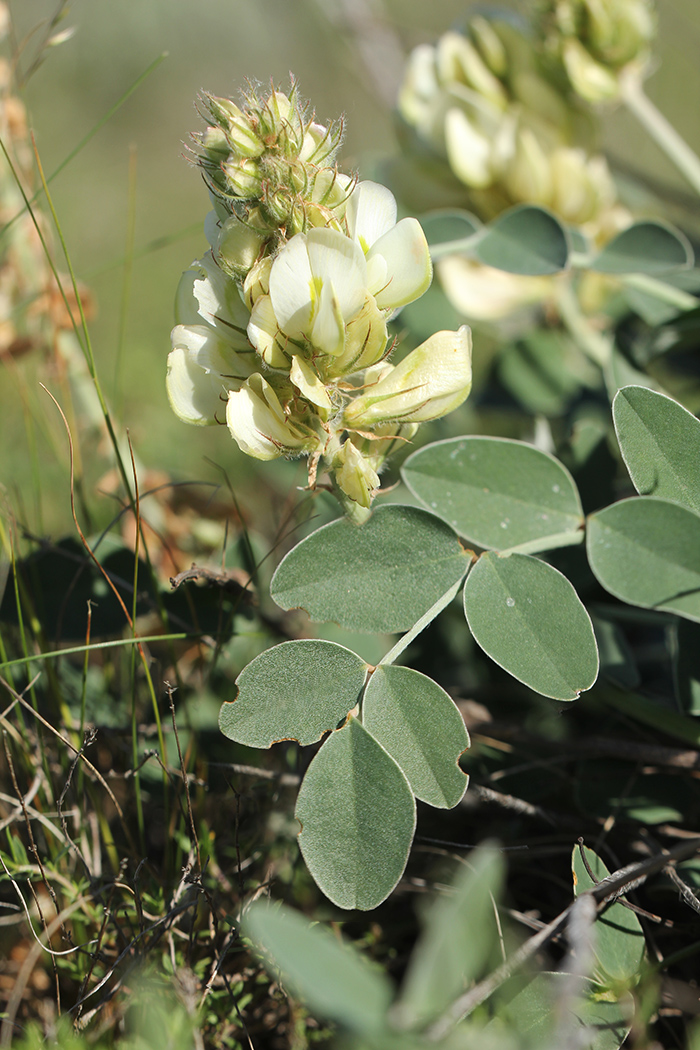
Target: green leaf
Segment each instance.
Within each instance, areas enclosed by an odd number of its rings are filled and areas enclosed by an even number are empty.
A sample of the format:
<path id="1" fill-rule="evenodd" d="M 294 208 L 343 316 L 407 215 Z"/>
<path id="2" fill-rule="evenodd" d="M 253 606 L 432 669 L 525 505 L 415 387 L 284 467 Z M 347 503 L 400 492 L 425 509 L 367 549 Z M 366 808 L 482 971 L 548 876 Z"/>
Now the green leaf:
<path id="1" fill-rule="evenodd" d="M 481 975 L 491 954 L 498 932 L 495 909 L 504 879 L 504 863 L 496 850 L 481 847 L 460 868 L 450 895 L 438 898 L 427 913 L 424 930 L 412 953 L 397 1008 L 402 1023 L 408 1026 L 421 1025 L 438 1016 L 451 1004 L 470 982 Z"/>
<path id="2" fill-rule="evenodd" d="M 314 621 L 332 620 L 349 629 L 364 632 L 393 633 L 408 630 L 468 570 L 468 557 L 454 532 L 435 517 L 417 508 L 394 505 L 380 508 L 359 528 L 344 518 L 326 525 L 298 544 L 281 562 L 272 580 L 271 595 L 283 609 L 303 607 Z"/>
<path id="3" fill-rule="evenodd" d="M 220 730 L 230 739 L 252 747 L 266 748 L 279 741 L 291 739 L 305 745 L 318 741 L 325 732 L 335 729 L 339 723 L 357 703 L 366 678 L 367 666 L 359 656 L 339 644 L 320 640 L 287 641 L 265 651 L 248 664 L 237 678 L 238 694 L 235 700 L 222 705 L 219 718 Z"/>
<path id="4" fill-rule="evenodd" d="M 485 549 L 502 549 L 560 534 L 579 531 L 583 523 L 583 515 L 576 487 L 570 474 L 554 457 L 527 444 L 505 438 L 462 437 L 431 444 L 411 455 L 402 467 L 403 479 L 415 496 L 472 542 Z"/>
<path id="5" fill-rule="evenodd" d="M 616 597 L 633 605 L 675 613 L 700 622 L 700 516 L 676 503 L 653 497 L 634 497 L 614 504 L 590 516 L 587 531 L 587 552 L 591 569 L 603 587 Z"/>
<path id="6" fill-rule="evenodd" d="M 628 981 L 638 974 L 645 950 L 644 936 L 639 920 L 633 911 L 618 903 L 612 903 L 598 916 L 595 927 L 595 955 L 603 975 L 614 981 Z M 587 872 L 579 848 L 575 846 L 572 856 L 572 866 L 575 895 L 579 895 L 596 884 Z M 586 859 L 596 881 L 600 882 L 610 874 L 606 866 L 593 850 L 584 847 Z"/>
<path id="7" fill-rule="evenodd" d="M 640 495 L 652 495 L 678 502 L 694 511 L 700 511 L 700 421 L 672 398 L 642 386 L 627 386 L 618 391 L 613 402 L 613 418 L 622 455 L 636 489 Z"/>
<path id="8" fill-rule="evenodd" d="M 658 221 L 642 221 L 633 224 L 609 241 L 598 255 L 588 264 L 588 268 L 598 272 L 615 274 L 636 273 L 657 274 L 693 265 L 693 251 L 688 239 L 678 230 L 666 223 Z"/>
<path id="9" fill-rule="evenodd" d="M 467 788 L 468 778 L 458 766 L 459 757 L 469 746 L 469 737 L 461 714 L 448 694 L 433 680 L 417 671 L 406 667 L 379 665 L 371 675 L 363 700 L 363 725 L 391 755 L 404 772 L 416 797 L 422 801 L 439 808 L 451 808 L 459 802 Z"/>
<path id="10" fill-rule="evenodd" d="M 492 659 L 517 679 L 543 695 L 562 700 L 572 700 L 595 683 L 598 671 L 598 653 L 590 618 L 569 581 L 550 565 L 528 555 L 514 554 L 506 558 L 484 553 L 470 572 L 464 591 L 464 607 L 468 624 L 477 642 Z"/>
<path id="11" fill-rule="evenodd" d="M 289 908 L 258 901 L 250 905 L 244 913 L 242 921 L 243 932 L 253 941 L 257 949 L 269 954 L 268 968 L 273 976 L 281 969 L 285 985 L 321 1017 L 334 1021 L 362 1035 L 375 1033 L 384 1026 L 386 1012 L 393 997 L 392 984 L 381 970 L 371 964 L 351 945 L 341 943 L 329 930 L 319 925 L 312 925 L 301 915 Z"/>
<path id="12" fill-rule="evenodd" d="M 404 871 L 414 834 L 416 819 L 415 801 L 406 777 L 393 759 L 356 719 L 352 718 L 345 727 L 331 734 L 312 761 L 299 791 L 295 815 L 302 826 L 298 842 L 310 873 L 324 894 L 340 908 L 368 910 L 378 906 L 392 891 Z"/>
<path id="13" fill-rule="evenodd" d="M 524 204 L 513 207 L 488 224 L 476 245 L 474 253 L 480 262 L 506 272 L 523 275 L 547 275 L 556 273 L 566 268 L 569 254 L 569 240 L 566 230 L 552 213 L 540 207 Z"/>
<path id="14" fill-rule="evenodd" d="M 475 234 L 482 228 L 482 222 L 471 213 L 462 209 L 441 209 L 429 213 L 421 217 L 421 224 L 431 251 L 431 256 L 435 260 L 445 255 L 465 251 Z"/>
<path id="15" fill-rule="evenodd" d="M 527 1047 L 552 1047 L 551 1040 L 555 1033 L 561 999 L 570 990 L 571 975 L 564 973 L 541 972 L 533 978 L 513 978 L 500 993 L 511 997 L 499 1002 L 497 1015 L 485 1028 L 489 1035 L 505 1030 L 512 1034 L 513 1030 L 525 1038 Z M 581 986 L 588 994 L 570 1004 L 565 1017 L 567 1045 L 584 1047 L 588 1050 L 618 1050 L 629 1032 L 634 1011 L 634 1002 L 627 994 L 620 1002 L 597 995 L 594 982 L 582 981 Z"/>

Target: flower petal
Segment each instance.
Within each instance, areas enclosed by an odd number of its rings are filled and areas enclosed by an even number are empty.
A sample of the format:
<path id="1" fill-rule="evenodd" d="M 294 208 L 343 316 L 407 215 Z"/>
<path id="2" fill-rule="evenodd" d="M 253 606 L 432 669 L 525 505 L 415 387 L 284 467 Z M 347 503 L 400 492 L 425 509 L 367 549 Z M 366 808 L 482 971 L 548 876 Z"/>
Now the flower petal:
<path id="1" fill-rule="evenodd" d="M 326 228 L 317 228 L 310 231 L 306 236 L 308 254 L 313 275 L 316 280 L 322 284 L 330 282 L 334 287 L 340 311 L 345 322 L 352 319 L 364 304 L 366 291 L 366 265 L 364 256 L 358 244 L 340 232 Z"/>
<path id="2" fill-rule="evenodd" d="M 444 331 L 436 333 L 414 350 L 382 379 L 351 403 L 345 410 L 344 421 L 349 429 L 359 429 L 393 420 L 417 423 L 439 418 L 460 405 L 467 397 L 471 388 L 471 334 L 468 326 L 463 326 L 456 332 Z"/>
<path id="3" fill-rule="evenodd" d="M 174 327 L 171 336 L 172 350 L 168 357 L 166 384 L 169 400 L 175 414 L 184 421 L 196 425 L 212 425 L 217 422 L 216 414 L 221 412 L 229 391 L 236 388 L 242 380 L 251 374 L 252 367 L 244 358 L 239 356 L 207 326 L 179 326 Z"/>
<path id="4" fill-rule="evenodd" d="M 281 334 L 269 295 L 262 295 L 255 303 L 251 313 L 247 331 L 250 342 L 262 359 L 273 369 L 289 369 L 289 359 L 285 353 L 282 344 L 287 342 Z"/>
<path id="5" fill-rule="evenodd" d="M 373 243 L 394 226 L 396 222 L 397 206 L 393 194 L 385 186 L 369 181 L 357 183 L 348 201 L 346 209 L 346 217 L 349 235 L 358 242 L 366 255 Z"/>
<path id="6" fill-rule="evenodd" d="M 321 415 L 325 422 L 330 414 L 332 405 L 325 387 L 309 363 L 296 354 L 292 359 L 290 378 L 292 382 L 300 391 L 304 398 L 318 407 L 321 411 Z"/>
<path id="7" fill-rule="evenodd" d="M 236 349 L 247 349 L 246 329 L 249 318 L 249 311 L 241 298 L 236 285 L 216 264 L 211 253 L 207 252 L 201 260 L 196 260 L 181 277 L 176 296 L 175 313 L 178 324 L 200 324 L 204 321 L 210 325 Z"/>
<path id="8" fill-rule="evenodd" d="M 313 306 L 312 275 L 305 234 L 297 234 L 287 243 L 274 260 L 269 277 L 270 296 L 274 313 L 280 328 L 291 338 L 297 338 L 307 331 L 310 326 Z"/>
<path id="9" fill-rule="evenodd" d="M 326 354 L 335 356 L 343 351 L 345 340 L 345 328 L 339 303 L 332 282 L 324 280 L 317 305 L 317 311 L 309 338 L 314 347 Z"/>
<path id="10" fill-rule="evenodd" d="M 226 410 L 226 419 L 229 430 L 243 452 L 256 459 L 269 460 L 285 455 L 311 451 L 317 439 L 307 427 L 295 426 L 285 419 L 284 412 L 273 389 L 260 373 L 254 373 L 241 389 L 230 393 Z"/>
<path id="11" fill-rule="evenodd" d="M 384 286 L 375 292 L 376 304 L 383 309 L 395 309 L 415 300 L 427 290 L 432 280 L 432 266 L 428 245 L 420 223 L 415 218 L 407 218 L 402 220 L 373 245 L 368 255 L 368 266 L 372 264 L 375 256 L 382 256 L 386 262 L 386 280 Z"/>
<path id="12" fill-rule="evenodd" d="M 445 119 L 445 135 L 447 152 L 450 166 L 459 180 L 471 188 L 484 188 L 490 185 L 493 179 L 491 167 L 491 156 L 492 148 L 488 138 L 479 132 L 461 109 L 454 107 L 447 112 Z"/>

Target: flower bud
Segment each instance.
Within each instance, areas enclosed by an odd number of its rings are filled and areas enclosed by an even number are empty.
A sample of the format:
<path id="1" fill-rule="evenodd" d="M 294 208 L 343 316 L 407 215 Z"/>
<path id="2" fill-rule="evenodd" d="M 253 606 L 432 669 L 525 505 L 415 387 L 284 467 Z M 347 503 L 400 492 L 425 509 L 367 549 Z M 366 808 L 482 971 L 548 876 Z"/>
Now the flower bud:
<path id="1" fill-rule="evenodd" d="M 258 164 L 254 159 L 246 158 L 225 163 L 222 167 L 226 180 L 226 189 L 230 195 L 244 199 L 254 199 L 260 196 L 262 188 L 262 179 Z"/>
<path id="2" fill-rule="evenodd" d="M 369 462 L 350 440 L 345 441 L 330 468 L 336 484 L 347 497 L 362 508 L 369 509 L 380 484 L 379 476 Z"/>
<path id="3" fill-rule="evenodd" d="M 614 99 L 618 92 L 618 83 L 616 75 L 599 62 L 595 60 L 578 38 L 570 37 L 563 43 L 562 56 L 567 74 L 576 93 L 590 103 L 597 103 Z"/>
<path id="4" fill-rule="evenodd" d="M 466 85 L 500 110 L 506 106 L 507 98 L 504 88 L 500 81 L 487 67 L 473 43 L 460 33 L 448 32 L 439 40 L 436 57 L 438 78 L 445 84 L 453 81 Z"/>
<path id="5" fill-rule="evenodd" d="M 471 332 L 467 326 L 462 326 L 457 332 L 439 331 L 414 350 L 382 379 L 349 404 L 345 410 L 343 420 L 348 429 L 358 430 L 394 420 L 410 423 L 423 422 L 439 418 L 459 406 L 467 397 L 471 388 Z"/>
<path id="6" fill-rule="evenodd" d="M 236 152 L 242 157 L 256 158 L 260 156 L 264 150 L 264 144 L 254 128 L 254 123 L 232 100 L 203 94 L 203 100 L 208 110 L 218 125 L 225 131 L 227 139 Z"/>
<path id="7" fill-rule="evenodd" d="M 558 148 L 550 156 L 550 167 L 553 183 L 553 200 L 552 205 L 557 214 L 567 222 L 579 225 L 586 223 L 595 218 L 602 202 L 602 195 L 596 182 L 602 174 L 600 166 L 587 163 L 587 157 L 583 150 Z M 606 168 L 603 158 L 597 158 L 602 164 Z"/>
<path id="8" fill-rule="evenodd" d="M 271 231 L 257 228 L 249 221 L 243 221 L 233 212 L 218 229 L 215 244 L 212 245 L 215 259 L 224 271 L 235 279 L 241 279 L 246 276 L 260 255 L 263 246 L 270 235 Z"/>
<path id="9" fill-rule="evenodd" d="M 278 397 L 270 383 L 260 373 L 254 373 L 240 389 L 229 394 L 226 410 L 226 421 L 232 435 L 243 452 L 256 459 L 269 460 L 284 456 L 291 456 L 310 453 L 322 447 L 322 442 L 310 427 L 302 422 L 293 421 L 286 416 Z"/>
<path id="10" fill-rule="evenodd" d="M 508 68 L 508 60 L 505 48 L 500 38 L 493 27 L 490 21 L 482 16 L 476 16 L 469 21 L 469 31 L 482 58 L 492 73 L 501 78 L 506 75 Z"/>

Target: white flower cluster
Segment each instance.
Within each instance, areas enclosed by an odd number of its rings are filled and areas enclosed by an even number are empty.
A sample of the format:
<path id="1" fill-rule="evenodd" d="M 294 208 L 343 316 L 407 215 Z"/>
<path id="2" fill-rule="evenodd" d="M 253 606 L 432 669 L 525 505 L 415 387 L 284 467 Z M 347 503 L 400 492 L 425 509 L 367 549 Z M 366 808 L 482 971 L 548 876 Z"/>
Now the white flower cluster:
<path id="1" fill-rule="evenodd" d="M 328 470 L 333 488 L 346 509 L 358 522 L 366 515 L 379 485 L 378 471 L 393 448 L 413 435 L 418 423 L 444 415 L 463 402 L 471 386 L 471 343 L 468 328 L 435 334 L 397 365 L 390 364 L 387 322 L 396 311 L 425 293 L 433 276 L 429 250 L 420 224 L 411 217 L 397 222 L 397 205 L 391 192 L 375 182 L 358 182 L 310 161 L 308 172 L 300 177 L 303 150 L 286 166 L 303 229 L 289 236 L 292 211 L 286 210 L 271 237 L 270 201 L 265 202 L 265 223 L 250 222 L 263 208 L 263 202 L 247 198 L 243 212 L 239 201 L 222 215 L 221 193 L 225 177 L 208 170 L 216 209 L 204 224 L 212 249 L 183 274 L 176 299 L 176 320 L 168 362 L 167 387 L 172 409 L 186 422 L 203 425 L 225 422 L 242 451 L 259 460 L 308 455 L 310 481 L 313 486 L 320 463 Z M 239 153 L 245 127 L 257 126 L 237 108 L 229 110 Z M 283 125 L 289 114 L 276 91 L 274 107 Z M 327 186 L 326 204 L 316 207 L 314 187 Z M 283 185 L 276 186 L 277 200 L 286 199 Z M 313 134 L 316 142 L 324 141 L 323 128 Z M 309 198 L 301 190 L 302 183 L 313 189 Z M 211 144 L 205 163 L 211 167 Z"/>

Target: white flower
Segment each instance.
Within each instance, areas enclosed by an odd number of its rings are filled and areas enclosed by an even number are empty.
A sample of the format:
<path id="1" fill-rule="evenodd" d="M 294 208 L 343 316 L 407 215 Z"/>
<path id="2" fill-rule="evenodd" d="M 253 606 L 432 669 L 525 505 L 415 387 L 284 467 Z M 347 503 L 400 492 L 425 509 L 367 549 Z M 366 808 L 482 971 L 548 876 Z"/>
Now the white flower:
<path id="1" fill-rule="evenodd" d="M 344 350 L 345 326 L 363 307 L 366 294 L 366 261 L 359 246 L 343 234 L 333 229 L 319 228 L 293 237 L 274 260 L 269 274 L 269 296 L 262 296 L 256 302 L 248 333 L 251 342 L 264 357 L 268 339 L 273 338 L 281 347 L 289 340 L 301 345 L 308 341 L 318 352 L 333 356 Z M 280 339 L 271 329 L 270 318 L 274 318 L 277 328 L 286 338 Z M 258 316 L 265 317 L 266 323 L 260 326 Z M 266 333 L 261 337 L 261 326 Z"/>
<path id="2" fill-rule="evenodd" d="M 229 394 L 226 410 L 226 421 L 232 435 L 244 453 L 256 459 L 269 460 L 285 455 L 309 454 L 322 446 L 319 436 L 306 425 L 296 421 L 292 423 L 286 415 L 278 397 L 273 388 L 261 374 L 255 372 L 240 389 Z"/>
<path id="3" fill-rule="evenodd" d="M 217 266 L 208 252 L 202 259 L 195 262 L 181 277 L 176 297 L 176 318 L 178 322 L 171 334 L 172 351 L 169 356 L 166 383 L 169 400 L 174 411 L 182 420 L 198 425 L 210 425 L 215 423 L 230 390 L 235 389 L 251 374 L 257 363 L 246 335 L 249 313 L 234 284 Z"/>
<path id="4" fill-rule="evenodd" d="M 177 323 L 187 325 L 206 323 L 211 326 L 237 350 L 249 350 L 246 333 L 249 317 L 249 312 L 239 293 L 237 286 L 218 266 L 209 251 L 203 258 L 194 262 L 188 270 L 183 273 L 176 293 L 175 314 Z"/>
<path id="5" fill-rule="evenodd" d="M 248 346 L 247 353 L 239 354 L 208 325 L 178 325 L 171 332 L 172 350 L 168 357 L 166 384 L 169 400 L 175 414 L 184 421 L 196 425 L 211 425 L 217 422 L 217 412 L 221 415 L 230 390 L 239 388 L 241 382 L 251 374 L 255 364 L 254 355 Z"/>
<path id="6" fill-rule="evenodd" d="M 427 290 L 432 278 L 432 267 L 428 245 L 420 223 L 412 217 L 396 222 L 397 208 L 395 199 L 389 190 L 380 184 L 366 181 L 358 183 L 351 194 L 346 206 L 346 221 L 349 235 L 360 245 L 367 261 L 367 290 L 375 297 L 378 307 L 392 311 L 415 300 Z"/>
<path id="7" fill-rule="evenodd" d="M 393 420 L 409 423 L 418 423 L 440 418 L 459 406 L 467 397 L 471 388 L 471 332 L 467 326 L 463 326 L 456 332 L 443 331 L 435 334 L 409 354 L 395 367 L 388 366 L 383 378 L 347 406 L 342 419 L 348 428 L 357 430 Z"/>

